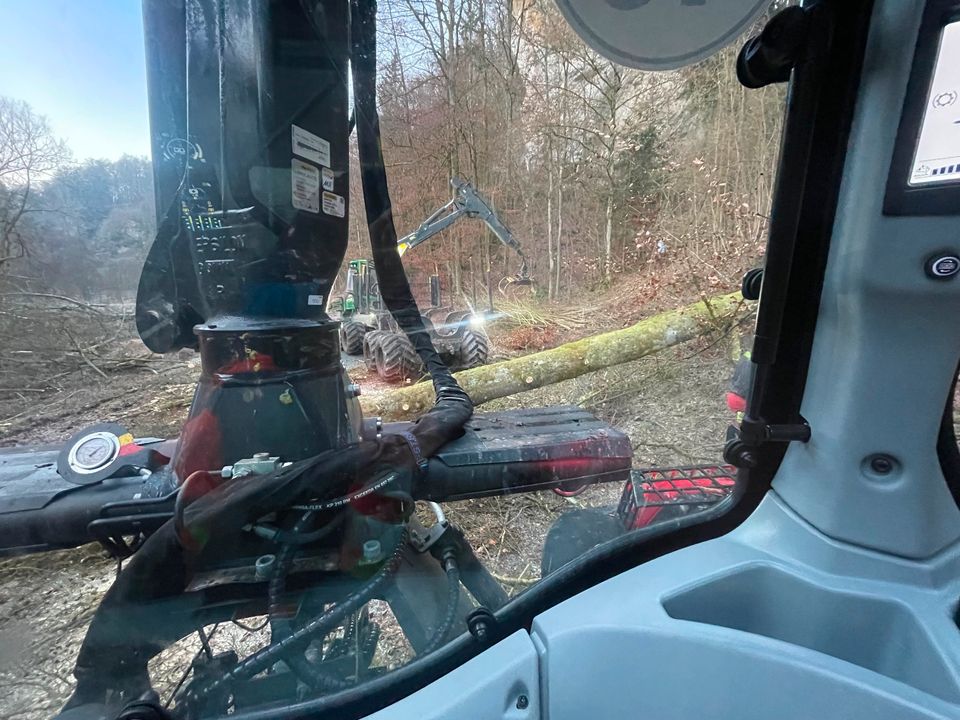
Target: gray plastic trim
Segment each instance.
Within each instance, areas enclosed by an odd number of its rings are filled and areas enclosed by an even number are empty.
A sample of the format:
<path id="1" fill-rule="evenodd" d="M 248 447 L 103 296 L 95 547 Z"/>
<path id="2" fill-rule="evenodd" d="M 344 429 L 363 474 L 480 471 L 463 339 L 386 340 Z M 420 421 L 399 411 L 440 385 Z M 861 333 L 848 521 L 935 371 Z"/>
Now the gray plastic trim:
<path id="1" fill-rule="evenodd" d="M 960 224 L 957 217 L 885 217 L 882 213 L 883 197 L 923 5 L 920 0 L 888 0 L 876 3 L 827 270 L 809 372 L 801 412 L 813 429 L 810 443 L 790 446 L 774 484 L 784 501 L 830 537 L 910 558 L 928 558 L 960 538 L 960 512 L 947 488 L 935 449 L 939 424 L 960 353 L 960 280 L 943 282 L 929 278 L 923 269 L 929 254 L 947 247 L 960 250 Z M 879 452 L 895 458 L 898 467 L 885 477 L 869 473 L 866 459 Z"/>
<path id="2" fill-rule="evenodd" d="M 960 548 L 954 548 L 933 562 L 908 564 L 894 558 L 884 562 L 873 553 L 834 542 L 798 517 L 773 493 L 746 524 L 731 535 L 660 558 L 595 587 L 537 617 L 532 631 L 541 650 L 545 717 L 554 720 L 643 716 L 660 720 L 709 718 L 713 720 L 800 720 L 838 718 L 846 720 L 960 718 L 960 632 L 951 618 L 960 595 L 960 577 L 938 585 L 942 568 L 960 563 Z M 748 632 L 713 621 L 724 614 L 743 627 L 779 624 L 781 637 L 818 638 L 830 654 L 757 632 Z M 907 620 L 900 638 L 918 638 L 928 654 L 918 659 L 907 652 L 916 645 L 899 645 L 882 612 L 875 612 L 878 602 Z M 702 616 L 704 623 L 671 617 L 666 608 L 687 596 L 686 615 Z M 847 627 L 855 622 L 880 637 L 861 645 Z M 766 572 L 764 591 L 756 592 L 756 572 Z M 843 597 L 842 607 L 815 600 Z M 750 581 L 736 592 L 730 590 L 740 577 Z M 796 594 L 797 582 L 817 593 Z M 856 573 L 825 572 L 823 566 L 839 571 L 856 569 Z M 908 672 L 899 672 L 901 660 Z"/>
<path id="3" fill-rule="evenodd" d="M 518 631 L 486 651 L 432 684 L 385 709 L 370 716 L 366 720 L 527 720 L 534 720 L 540 717 L 540 702 L 538 657 L 531 638 L 526 632 Z M 521 696 L 527 699 L 525 705 L 521 702 Z"/>

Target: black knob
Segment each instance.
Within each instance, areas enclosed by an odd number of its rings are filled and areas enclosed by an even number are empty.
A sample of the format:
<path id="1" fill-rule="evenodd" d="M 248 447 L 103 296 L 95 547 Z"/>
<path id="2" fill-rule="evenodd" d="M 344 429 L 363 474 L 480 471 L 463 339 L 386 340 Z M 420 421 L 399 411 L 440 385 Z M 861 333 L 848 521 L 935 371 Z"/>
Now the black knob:
<path id="1" fill-rule="evenodd" d="M 744 276 L 741 287 L 741 292 L 744 298 L 748 300 L 759 300 L 763 277 L 763 268 L 756 268 L 748 271 Z"/>
<path id="2" fill-rule="evenodd" d="M 944 251 L 935 254 L 928 258 L 925 264 L 925 271 L 928 277 L 937 280 L 949 280 L 956 276 L 960 270 L 960 257 L 957 253 L 949 251 Z"/>

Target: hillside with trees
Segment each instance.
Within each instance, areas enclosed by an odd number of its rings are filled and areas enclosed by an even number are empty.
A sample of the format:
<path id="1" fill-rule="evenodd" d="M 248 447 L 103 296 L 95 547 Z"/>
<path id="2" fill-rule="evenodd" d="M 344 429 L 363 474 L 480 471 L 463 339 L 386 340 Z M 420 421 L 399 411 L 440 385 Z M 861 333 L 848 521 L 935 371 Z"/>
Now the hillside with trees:
<path id="1" fill-rule="evenodd" d="M 782 115 L 782 90 L 745 91 L 737 82 L 733 70 L 736 46 L 698 66 L 671 73 L 647 73 L 623 68 L 597 55 L 575 37 L 550 0 L 393 0 L 382 5 L 380 98 L 385 151 L 402 232 L 413 227 L 447 197 L 449 177 L 465 175 L 490 198 L 530 255 L 540 298 L 570 303 L 615 284 L 623 277 L 644 288 L 646 299 L 665 293 L 675 299 L 736 285 L 743 270 L 760 261 Z M 406 262 L 416 271 L 441 272 L 447 287 L 482 306 L 500 278 L 515 272 L 515 259 L 480 226 L 461 223 Z"/>
<path id="2" fill-rule="evenodd" d="M 736 81 L 732 68 L 736 47 L 697 66 L 672 73 L 647 73 L 623 68 L 595 54 L 574 36 L 550 0 L 390 0 L 381 4 L 379 97 L 385 152 L 400 232 L 410 231 L 450 196 L 449 178 L 465 176 L 491 201 L 530 257 L 537 300 L 576 303 L 629 277 L 641 300 L 661 297 L 664 303 L 735 286 L 742 271 L 760 261 L 779 137 L 783 90 L 745 91 Z M 17 293 L 48 293 L 105 303 L 133 297 L 141 262 L 154 235 L 150 160 L 125 156 L 115 161 L 72 159 L 70 149 L 55 137 L 46 119 L 15 98 L 0 99 L 0 289 L 6 299 Z M 415 281 L 438 271 L 447 292 L 480 308 L 496 297 L 499 280 L 517 271 L 517 260 L 480 223 L 460 222 L 404 259 Z M 352 207 L 354 256 L 370 255 L 362 224 L 362 203 L 356 176 Z"/>

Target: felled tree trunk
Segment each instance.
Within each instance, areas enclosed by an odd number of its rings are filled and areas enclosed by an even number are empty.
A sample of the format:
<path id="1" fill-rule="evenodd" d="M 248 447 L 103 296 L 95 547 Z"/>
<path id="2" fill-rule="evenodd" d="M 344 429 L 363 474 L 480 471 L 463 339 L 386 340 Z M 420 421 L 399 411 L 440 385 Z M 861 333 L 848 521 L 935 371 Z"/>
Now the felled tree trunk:
<path id="1" fill-rule="evenodd" d="M 635 360 L 668 347 L 685 342 L 731 321 L 743 306 L 743 297 L 737 292 L 700 301 L 682 308 L 643 319 L 631 327 L 586 338 L 537 353 L 457 373 L 456 378 L 477 405 L 499 398 L 570 379 L 586 373 Z M 430 408 L 436 399 L 430 382 L 423 383 L 390 391 L 376 398 L 361 398 L 365 415 L 378 415 L 389 421 L 415 418 Z"/>

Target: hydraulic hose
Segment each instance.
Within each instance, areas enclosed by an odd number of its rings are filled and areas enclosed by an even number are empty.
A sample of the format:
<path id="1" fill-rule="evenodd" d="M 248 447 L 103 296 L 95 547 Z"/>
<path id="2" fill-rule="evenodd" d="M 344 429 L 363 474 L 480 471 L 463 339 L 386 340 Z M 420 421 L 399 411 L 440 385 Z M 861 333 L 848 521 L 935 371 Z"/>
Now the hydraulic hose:
<path id="1" fill-rule="evenodd" d="M 268 585 L 268 616 L 270 620 L 271 630 L 275 632 L 274 624 L 278 617 L 280 606 L 280 599 L 286 588 L 286 575 L 295 554 L 297 542 L 290 542 L 282 545 L 278 555 L 271 579 Z M 308 511 L 299 518 L 292 528 L 289 534 L 292 538 L 299 537 L 312 519 L 314 514 Z"/>
<path id="2" fill-rule="evenodd" d="M 318 529 L 311 532 L 300 532 L 288 531 L 266 523 L 259 523 L 253 526 L 253 532 L 261 538 L 284 545 L 300 546 L 315 543 L 326 537 L 339 527 L 346 515 L 340 514 L 335 517 Z"/>
<path id="3" fill-rule="evenodd" d="M 395 482 L 399 476 L 398 472 L 394 471 L 352 493 L 333 499 L 307 504 L 296 505 L 293 509 L 318 512 L 322 512 L 341 509 L 347 505 L 379 491 Z"/>
<path id="4" fill-rule="evenodd" d="M 456 559 L 452 554 L 444 560 L 448 591 L 444 616 L 426 647 L 418 654 L 422 656 L 431 653 L 444 643 L 451 628 L 455 622 L 460 598 L 460 573 Z"/>
<path id="5" fill-rule="evenodd" d="M 393 216 L 381 144 L 380 124 L 376 104 L 376 0 L 352 0 L 352 65 L 358 150 L 366 215 L 375 267 L 377 271 L 381 297 L 399 326 L 407 335 L 430 374 L 437 397 L 437 405 L 453 410 L 444 418 L 453 433 L 448 439 L 455 437 L 472 413 L 473 403 L 456 381 L 436 350 L 424 325 L 419 309 L 411 291 L 397 248 L 398 238 Z"/>
<path id="6" fill-rule="evenodd" d="M 278 642 L 273 643 L 246 658 L 222 676 L 191 691 L 189 700 L 196 701 L 217 693 L 231 685 L 235 681 L 248 679 L 268 668 L 278 661 L 283 660 L 295 649 L 302 647 L 319 634 L 328 632 L 342 622 L 348 615 L 361 607 L 391 578 L 399 566 L 403 549 L 407 539 L 407 533 L 404 529 L 400 534 L 391 556 L 368 582 L 330 610 L 310 621 Z"/>
<path id="7" fill-rule="evenodd" d="M 309 510 L 297 521 L 287 535 L 290 539 L 281 549 L 268 588 L 268 614 L 271 631 L 271 645 L 287 639 L 293 633 L 290 621 L 280 617 L 281 599 L 286 589 L 286 576 L 293 559 L 297 546 L 306 543 L 304 539 L 317 533 L 302 533 L 315 514 Z M 344 682 L 315 670 L 299 648 L 294 648 L 282 659 L 301 680 L 312 686 L 328 690 L 339 689 L 346 686 Z M 320 531 L 330 527 L 332 523 Z"/>

